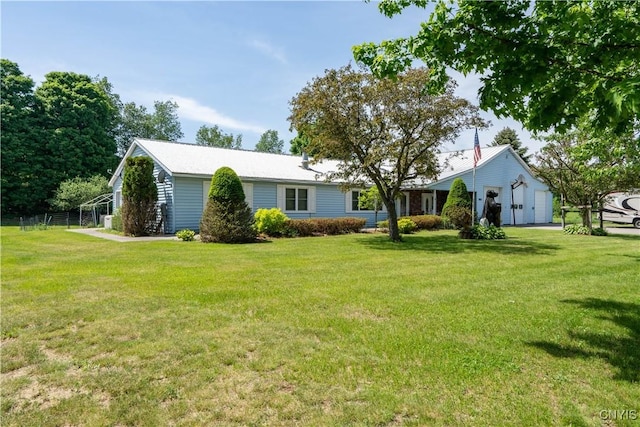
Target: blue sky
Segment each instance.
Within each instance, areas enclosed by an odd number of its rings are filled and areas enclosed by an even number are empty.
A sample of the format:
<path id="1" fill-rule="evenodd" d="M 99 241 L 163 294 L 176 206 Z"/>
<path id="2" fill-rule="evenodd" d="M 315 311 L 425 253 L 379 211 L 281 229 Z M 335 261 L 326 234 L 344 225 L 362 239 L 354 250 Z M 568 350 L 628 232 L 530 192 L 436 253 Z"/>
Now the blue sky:
<path id="1" fill-rule="evenodd" d="M 362 42 L 374 42 L 415 34 L 429 12 L 419 9 L 411 9 L 391 20 L 379 13 L 376 4 L 357 1 L 270 1 L 124 2 L 23 2 L 3 1 L 1 5 L 1 56 L 15 62 L 39 84 L 49 71 L 67 71 L 108 78 L 123 101 L 152 107 L 154 100 L 173 100 L 177 102 L 185 142 L 194 142 L 198 127 L 217 125 L 226 132 L 243 135 L 243 148 L 252 150 L 264 131 L 274 128 L 285 142 L 286 151 L 294 134 L 288 130 L 289 101 L 314 77 L 323 74 L 325 69 L 338 68 L 353 61 L 351 47 Z M 489 144 L 497 132 L 508 126 L 515 130 L 532 153 L 541 147 L 516 121 L 495 118 L 492 114 L 484 113 L 494 126 L 479 133 L 481 145 Z M 478 78 L 457 76 L 458 95 L 477 103 Z M 445 148 L 451 150 L 473 147 L 473 131 L 464 132 L 455 145 Z"/>

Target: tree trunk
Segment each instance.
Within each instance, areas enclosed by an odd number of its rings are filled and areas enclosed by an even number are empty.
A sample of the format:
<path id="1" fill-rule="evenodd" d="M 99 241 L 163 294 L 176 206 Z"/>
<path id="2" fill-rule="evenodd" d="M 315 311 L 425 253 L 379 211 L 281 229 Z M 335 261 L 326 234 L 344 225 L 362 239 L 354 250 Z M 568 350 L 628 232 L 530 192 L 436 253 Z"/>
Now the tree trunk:
<path id="1" fill-rule="evenodd" d="M 397 225 L 398 220 L 397 213 L 395 207 L 395 201 L 393 200 L 389 201 L 385 199 L 384 202 L 387 209 L 388 216 L 389 230 L 389 236 L 392 241 L 397 242 L 402 240 L 399 232 L 398 223 Z"/>

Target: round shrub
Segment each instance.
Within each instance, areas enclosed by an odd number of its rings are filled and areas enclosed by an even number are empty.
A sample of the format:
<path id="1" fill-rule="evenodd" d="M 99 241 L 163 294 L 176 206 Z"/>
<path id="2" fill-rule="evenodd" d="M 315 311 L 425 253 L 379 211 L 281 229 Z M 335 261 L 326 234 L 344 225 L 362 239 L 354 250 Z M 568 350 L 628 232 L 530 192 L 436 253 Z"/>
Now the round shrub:
<path id="1" fill-rule="evenodd" d="M 404 217 L 398 220 L 398 228 L 400 233 L 403 234 L 410 234 L 414 232 L 417 228 L 416 224 L 414 221 L 409 218 Z"/>
<path id="2" fill-rule="evenodd" d="M 213 199 L 223 202 L 237 202 L 245 200 L 245 196 L 241 181 L 233 169 L 226 167 L 221 167 L 213 175 L 208 195 L 209 199 Z"/>
<path id="3" fill-rule="evenodd" d="M 195 232 L 192 230 L 188 229 L 185 229 L 181 230 L 176 233 L 176 237 L 184 241 L 193 241 L 195 238 Z"/>
<path id="4" fill-rule="evenodd" d="M 446 220 L 450 223 L 457 229 L 466 229 L 471 227 L 471 217 L 472 219 L 471 209 L 461 206 L 450 206 L 447 211 Z"/>
<path id="5" fill-rule="evenodd" d="M 257 210 L 254 216 L 255 221 L 254 226 L 258 233 L 276 237 L 286 234 L 286 226 L 289 218 L 278 208 L 272 208 L 270 209 L 262 208 Z"/>

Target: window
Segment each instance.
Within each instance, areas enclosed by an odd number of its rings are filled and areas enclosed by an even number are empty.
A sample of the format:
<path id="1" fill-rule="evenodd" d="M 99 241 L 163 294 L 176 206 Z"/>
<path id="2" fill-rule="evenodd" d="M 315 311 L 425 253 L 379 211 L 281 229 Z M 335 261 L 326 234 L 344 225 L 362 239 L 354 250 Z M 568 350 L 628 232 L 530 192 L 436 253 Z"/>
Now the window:
<path id="1" fill-rule="evenodd" d="M 300 187 L 278 186 L 278 207 L 286 212 L 314 212 L 315 208 L 315 187 Z"/>
<path id="2" fill-rule="evenodd" d="M 290 211 L 308 211 L 308 190 L 305 188 L 286 188 L 286 199 L 285 210 Z"/>
<path id="3" fill-rule="evenodd" d="M 346 201 L 346 211 L 349 212 L 370 211 L 374 211 L 373 206 L 360 206 L 359 200 L 362 190 L 351 190 L 346 193 L 347 200 Z"/>

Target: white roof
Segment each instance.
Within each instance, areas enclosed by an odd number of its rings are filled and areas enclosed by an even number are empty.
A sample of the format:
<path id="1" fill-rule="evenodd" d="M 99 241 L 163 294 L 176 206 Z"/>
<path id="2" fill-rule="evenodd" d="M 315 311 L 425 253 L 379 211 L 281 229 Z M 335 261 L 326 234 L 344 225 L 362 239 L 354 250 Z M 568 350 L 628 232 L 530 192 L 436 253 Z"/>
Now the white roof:
<path id="1" fill-rule="evenodd" d="M 125 157 L 129 157 L 138 145 L 161 167 L 171 175 L 211 177 L 219 167 L 227 166 L 232 168 L 241 179 L 252 180 L 286 181 L 299 182 L 323 182 L 323 174 L 338 170 L 339 161 L 327 160 L 309 165 L 308 169 L 303 168 L 301 156 L 266 153 L 252 151 L 228 149 L 191 144 L 141 139 L 135 139 Z M 441 171 L 436 182 L 441 181 L 466 172 L 473 168 L 473 149 L 469 149 L 438 154 Z M 479 169 L 501 153 L 511 148 L 508 144 L 494 147 L 482 147 L 482 157 L 477 166 Z M 114 186 L 116 177 L 120 174 L 124 165 L 124 159 L 118 167 L 109 184 Z M 417 179 L 408 186 L 422 186 L 434 183 Z"/>
<path id="2" fill-rule="evenodd" d="M 221 148 L 184 143 L 179 143 L 141 139 L 135 139 L 125 156 L 129 156 L 138 146 L 148 153 L 151 158 L 171 175 L 211 177 L 220 167 L 227 166 L 233 169 L 240 178 L 250 180 L 290 181 L 303 182 L 307 181 L 322 182 L 324 173 L 337 170 L 338 161 L 326 160 L 320 163 L 309 165 L 307 170 L 302 165 L 302 157 L 298 156 Z M 113 177 L 119 174 L 124 164 L 122 161 Z"/>

